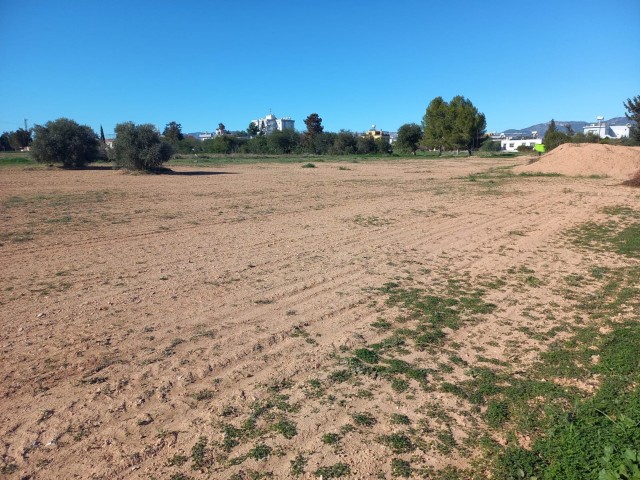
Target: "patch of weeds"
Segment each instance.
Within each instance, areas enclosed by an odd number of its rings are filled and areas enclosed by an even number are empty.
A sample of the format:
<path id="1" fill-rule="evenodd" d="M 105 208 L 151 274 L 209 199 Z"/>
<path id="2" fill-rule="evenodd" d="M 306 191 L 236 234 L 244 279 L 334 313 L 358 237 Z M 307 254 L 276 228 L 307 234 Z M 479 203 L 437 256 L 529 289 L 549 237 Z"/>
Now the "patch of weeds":
<path id="1" fill-rule="evenodd" d="M 296 424 L 286 419 L 280 419 L 273 427 L 275 431 L 283 435 L 286 439 L 290 439 L 297 435 L 297 431 Z"/>
<path id="2" fill-rule="evenodd" d="M 392 328 L 392 324 L 389 322 L 383 319 L 379 319 L 372 323 L 371 324 L 372 327 L 382 331 L 390 330 Z"/>
<path id="3" fill-rule="evenodd" d="M 192 448 L 191 452 L 192 468 L 194 470 L 203 470 L 211 465 L 213 461 L 210 457 L 210 452 L 207 447 L 208 441 L 207 437 L 201 436 L 197 441 Z"/>
<path id="4" fill-rule="evenodd" d="M 333 465 L 320 467 L 315 471 L 315 477 L 321 477 L 325 479 L 339 478 L 350 475 L 351 471 L 350 466 L 344 463 L 337 463 Z"/>
<path id="5" fill-rule="evenodd" d="M 377 423 L 377 419 L 371 414 L 367 412 L 363 412 L 361 413 L 356 413 L 351 415 L 353 420 L 356 425 L 360 426 L 371 427 Z"/>
<path id="6" fill-rule="evenodd" d="M 326 433 L 321 437 L 323 443 L 329 445 L 333 445 L 337 444 L 340 440 L 340 435 L 336 433 Z"/>
<path id="7" fill-rule="evenodd" d="M 409 388 L 409 383 L 405 380 L 400 378 L 396 378 L 394 377 L 391 381 L 391 387 L 395 392 L 400 393 L 406 392 Z"/>
<path id="8" fill-rule="evenodd" d="M 396 433 L 388 435 L 383 435 L 378 438 L 378 441 L 382 444 L 390 448 L 392 452 L 397 454 L 404 453 L 408 453 L 415 450 L 415 445 L 407 435 L 400 433 Z"/>
<path id="9" fill-rule="evenodd" d="M 215 392 L 211 390 L 205 389 L 203 389 L 199 391 L 192 394 L 193 398 L 198 401 L 209 400 L 213 398 L 215 394 Z"/>
<path id="10" fill-rule="evenodd" d="M 365 348 L 357 349 L 354 353 L 356 357 L 364 362 L 371 364 L 375 364 L 379 362 L 379 355 L 375 351 Z"/>
<path id="11" fill-rule="evenodd" d="M 309 398 L 320 398 L 324 396 L 326 392 L 325 388 L 321 381 L 317 379 L 311 379 L 306 383 L 305 388 L 305 395 Z"/>
<path id="12" fill-rule="evenodd" d="M 410 462 L 408 461 L 397 458 L 393 458 L 391 461 L 391 476 L 396 477 L 408 478 L 412 475 L 412 470 Z"/>
<path id="13" fill-rule="evenodd" d="M 304 474 L 306 466 L 308 461 L 302 453 L 298 453 L 294 459 L 290 461 L 290 473 L 294 476 L 299 476 Z"/>
<path id="14" fill-rule="evenodd" d="M 15 463 L 9 463 L 0 467 L 0 473 L 4 474 L 9 475 L 16 472 L 18 469 L 18 465 Z"/>
<path id="15" fill-rule="evenodd" d="M 409 425 L 411 424 L 411 420 L 408 416 L 403 414 L 393 413 L 390 418 L 390 420 L 391 424 L 404 425 Z"/>
<path id="16" fill-rule="evenodd" d="M 182 473 L 173 473 L 169 478 L 169 480 L 193 480 L 192 477 L 186 475 Z"/>
<path id="17" fill-rule="evenodd" d="M 358 225 L 366 227 L 371 226 L 377 227 L 391 224 L 390 220 L 382 218 L 375 216 L 371 216 L 365 217 L 361 215 L 356 215 L 354 218 L 354 222 Z"/>
<path id="18" fill-rule="evenodd" d="M 334 383 L 342 383 L 347 381 L 351 378 L 353 374 L 350 370 L 343 369 L 341 370 L 337 370 L 332 372 L 329 376 L 329 380 Z"/>
<path id="19" fill-rule="evenodd" d="M 303 165 L 302 164 L 302 168 L 316 168 L 316 165 L 312 163 L 307 163 Z"/>
<path id="20" fill-rule="evenodd" d="M 252 458 L 256 460 L 260 460 L 269 457 L 272 451 L 272 448 L 263 443 L 257 445 L 247 453 L 247 458 Z"/>
<path id="21" fill-rule="evenodd" d="M 175 454 L 167 460 L 167 465 L 170 466 L 181 466 L 185 464 L 188 460 L 188 456 L 180 454 Z"/>

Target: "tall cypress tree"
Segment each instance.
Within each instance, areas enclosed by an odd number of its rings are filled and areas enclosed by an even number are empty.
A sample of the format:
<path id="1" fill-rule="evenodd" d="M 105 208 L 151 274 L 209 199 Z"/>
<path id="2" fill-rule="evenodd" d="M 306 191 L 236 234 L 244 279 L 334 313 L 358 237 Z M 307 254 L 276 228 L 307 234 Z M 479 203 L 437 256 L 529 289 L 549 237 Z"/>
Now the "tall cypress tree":
<path id="1" fill-rule="evenodd" d="M 100 142 L 105 145 L 106 141 L 102 125 L 100 125 Z"/>

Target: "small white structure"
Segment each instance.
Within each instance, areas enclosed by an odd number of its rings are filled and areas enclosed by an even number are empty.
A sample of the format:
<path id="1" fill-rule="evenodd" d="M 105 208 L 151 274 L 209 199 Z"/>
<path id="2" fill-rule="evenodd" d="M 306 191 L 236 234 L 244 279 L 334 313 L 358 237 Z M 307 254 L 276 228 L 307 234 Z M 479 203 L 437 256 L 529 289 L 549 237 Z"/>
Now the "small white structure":
<path id="1" fill-rule="evenodd" d="M 621 125 L 610 125 L 604 122 L 604 116 L 597 116 L 597 123 L 589 124 L 583 127 L 583 132 L 585 135 L 592 134 L 601 138 L 609 138 L 618 139 L 630 136 L 631 124 Z"/>
<path id="2" fill-rule="evenodd" d="M 501 150 L 506 151 L 517 151 L 518 147 L 523 146 L 530 147 L 533 149 L 536 144 L 542 144 L 543 139 L 539 138 L 527 138 L 521 137 L 517 138 L 513 137 L 508 137 L 500 139 L 501 145 Z"/>
<path id="3" fill-rule="evenodd" d="M 267 135 L 273 133 L 274 131 L 295 130 L 295 121 L 289 117 L 284 117 L 279 119 L 271 113 L 263 118 L 256 119 L 251 122 L 256 125 L 259 131 Z"/>

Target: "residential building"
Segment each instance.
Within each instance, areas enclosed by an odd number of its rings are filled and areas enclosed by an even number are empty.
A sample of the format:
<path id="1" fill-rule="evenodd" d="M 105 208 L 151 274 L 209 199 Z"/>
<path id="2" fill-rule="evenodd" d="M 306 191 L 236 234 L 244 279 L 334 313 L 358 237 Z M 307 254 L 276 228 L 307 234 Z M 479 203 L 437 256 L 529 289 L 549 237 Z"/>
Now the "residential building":
<path id="1" fill-rule="evenodd" d="M 585 135 L 592 134 L 601 138 L 609 138 L 618 139 L 630 136 L 631 124 L 621 125 L 613 125 L 606 123 L 601 115 L 597 119 L 597 123 L 588 124 L 583 127 L 583 132 Z"/>
<path id="2" fill-rule="evenodd" d="M 361 136 L 365 137 L 368 136 L 376 140 L 380 138 L 383 138 L 390 142 L 391 138 L 391 134 L 389 132 L 376 129 L 376 125 L 375 124 L 371 126 L 372 127 Z"/>
<path id="3" fill-rule="evenodd" d="M 270 134 L 275 131 L 294 130 L 295 128 L 295 121 L 289 117 L 278 118 L 271 113 L 263 118 L 256 119 L 251 122 L 256 125 L 259 131 L 265 134 Z"/>
<path id="4" fill-rule="evenodd" d="M 530 136 L 518 135 L 520 136 L 508 137 L 500 138 L 501 148 L 502 151 L 517 151 L 519 146 L 524 146 L 529 147 L 533 149 L 536 144 L 543 144 L 543 139 L 536 136 Z"/>

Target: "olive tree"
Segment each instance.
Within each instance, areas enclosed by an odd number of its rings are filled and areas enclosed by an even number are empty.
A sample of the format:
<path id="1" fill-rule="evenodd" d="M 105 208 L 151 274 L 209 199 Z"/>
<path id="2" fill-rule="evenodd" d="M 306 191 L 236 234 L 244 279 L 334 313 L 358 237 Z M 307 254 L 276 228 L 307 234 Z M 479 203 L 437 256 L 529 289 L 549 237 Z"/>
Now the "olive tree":
<path id="1" fill-rule="evenodd" d="M 116 125 L 115 129 L 116 137 L 113 143 L 112 157 L 117 167 L 139 170 L 144 170 L 148 171 L 158 168 L 165 162 L 169 160 L 173 152 L 171 145 L 161 139 L 160 134 L 154 126 L 150 124 L 135 125 L 133 122 L 127 122 Z"/>
<path id="2" fill-rule="evenodd" d="M 396 144 L 399 150 L 403 152 L 411 152 L 414 156 L 423 137 L 423 132 L 421 127 L 413 122 L 409 124 L 405 124 L 400 127 L 398 131 L 398 135 Z"/>
<path id="3" fill-rule="evenodd" d="M 60 118 L 42 125 L 38 125 L 34 127 L 35 138 L 31 145 L 33 157 L 37 162 L 44 163 L 61 164 L 66 168 L 79 168 L 83 167 L 100 156 L 98 135 L 88 126 L 79 124 L 72 120 L 65 118 Z"/>

